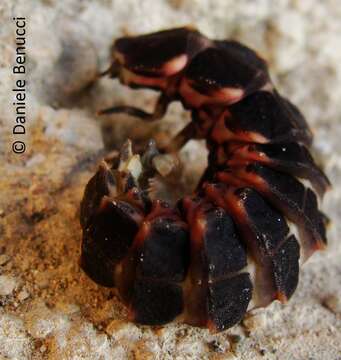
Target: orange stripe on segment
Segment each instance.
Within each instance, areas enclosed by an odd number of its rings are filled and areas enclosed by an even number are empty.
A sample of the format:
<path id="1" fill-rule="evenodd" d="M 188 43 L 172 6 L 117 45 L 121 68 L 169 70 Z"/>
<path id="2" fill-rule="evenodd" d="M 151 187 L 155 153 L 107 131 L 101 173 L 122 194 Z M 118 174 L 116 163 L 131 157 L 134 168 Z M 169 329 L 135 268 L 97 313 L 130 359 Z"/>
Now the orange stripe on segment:
<path id="1" fill-rule="evenodd" d="M 151 225 L 149 221 L 144 221 L 141 226 L 139 230 L 134 239 L 132 246 L 132 250 L 137 249 L 139 249 L 143 244 L 150 231 L 150 229 Z"/>
<path id="2" fill-rule="evenodd" d="M 206 325 L 206 326 L 210 332 L 211 333 L 217 333 L 219 331 L 216 326 L 214 322 L 210 319 L 208 319 Z"/>
<path id="3" fill-rule="evenodd" d="M 226 204 L 224 200 L 225 189 L 217 189 L 215 185 L 211 183 L 204 183 L 203 186 L 203 188 L 205 192 L 208 197 L 215 205 L 220 207 L 226 210 Z"/>
<path id="4" fill-rule="evenodd" d="M 201 201 L 197 203 L 188 198 L 184 206 L 187 210 L 187 216 L 190 232 L 190 246 L 191 250 L 190 263 L 188 274 L 189 283 L 186 292 L 185 300 L 186 316 L 188 323 L 197 326 L 205 327 L 207 320 L 207 274 L 205 270 L 206 263 L 204 259 L 204 252 L 203 250 L 204 244 L 203 240 L 206 229 L 206 222 L 204 213 L 205 203 Z"/>
<path id="5" fill-rule="evenodd" d="M 227 127 L 225 121 L 233 117 L 227 112 L 223 112 L 219 118 L 216 122 L 214 128 L 212 129 L 211 136 L 213 140 L 219 144 L 229 141 L 253 142 L 263 144 L 268 143 L 268 139 L 267 139 L 258 133 L 253 132 L 249 131 L 244 131 L 238 130 L 234 132 Z"/>
<path id="6" fill-rule="evenodd" d="M 228 145 L 226 151 L 230 158 L 226 162 L 227 165 L 232 166 L 246 164 L 253 162 L 257 162 L 265 164 L 271 163 L 271 160 L 267 157 L 265 153 L 255 150 L 253 146 L 249 144 L 245 145 L 241 145 L 240 143 L 233 143 Z"/>
<path id="7" fill-rule="evenodd" d="M 136 313 L 132 307 L 133 306 L 130 306 L 126 309 L 128 310 L 127 317 L 128 321 L 135 322 L 136 317 Z"/>
<path id="8" fill-rule="evenodd" d="M 235 141 L 236 142 L 231 142 L 224 144 L 225 146 L 225 150 L 228 155 L 236 155 L 241 153 L 239 152 L 246 152 L 250 145 L 243 142 Z"/>
<path id="9" fill-rule="evenodd" d="M 222 208 L 230 214 L 230 215 L 242 218 L 246 216 L 242 202 L 234 195 L 235 190 L 236 190 L 242 186 L 225 187 L 218 190 L 215 185 L 210 183 L 206 183 L 203 187 L 207 196 L 212 201 L 218 206 Z"/>
<path id="10" fill-rule="evenodd" d="M 325 244 L 325 243 L 321 241 L 318 241 L 314 243 L 312 247 L 313 252 L 317 251 L 321 251 L 326 250 L 327 246 L 327 244 Z"/>
<path id="11" fill-rule="evenodd" d="M 225 126 L 225 121 L 226 113 L 223 113 L 219 118 L 212 130 L 211 135 L 212 139 L 219 144 L 235 139 L 236 139 L 236 134 L 234 133 L 229 129 Z"/>
<path id="12" fill-rule="evenodd" d="M 186 105 L 190 107 L 198 108 L 204 105 L 210 105 L 214 104 L 229 105 L 239 101 L 243 98 L 245 92 L 241 89 L 235 88 L 223 88 L 216 90 L 212 91 L 209 95 L 205 95 L 199 92 L 192 87 L 192 85 L 194 82 L 184 77 L 181 81 L 179 89 L 179 93 L 183 98 Z"/>
<path id="13" fill-rule="evenodd" d="M 279 291 L 278 291 L 276 295 L 276 299 L 278 299 L 282 304 L 286 304 L 288 302 L 288 298 L 287 297 L 283 292 Z"/>
<path id="14" fill-rule="evenodd" d="M 244 90 L 239 88 L 232 88 L 226 87 L 228 88 L 222 88 L 218 90 L 214 91 L 210 94 L 211 96 L 212 97 L 227 105 L 231 105 L 241 100 L 244 96 Z"/>
<path id="15" fill-rule="evenodd" d="M 201 250 L 203 246 L 203 240 L 204 234 L 206 230 L 207 224 L 201 207 L 198 207 L 195 212 L 194 221 L 191 225 L 191 235 L 193 250 Z"/>
<path id="16" fill-rule="evenodd" d="M 193 201 L 193 199 L 188 196 L 182 200 L 183 207 L 185 211 L 187 223 L 190 225 L 193 223 L 195 216 L 195 212 L 197 208 L 200 204 L 200 202 L 197 202 Z"/>
<path id="17" fill-rule="evenodd" d="M 216 174 L 216 178 L 220 181 L 228 185 L 231 185 L 237 187 L 241 187 L 246 186 L 245 182 L 240 179 L 233 174 L 234 173 L 223 172 L 219 172 Z"/>
<path id="18" fill-rule="evenodd" d="M 181 84 L 180 82 L 179 93 L 182 98 L 187 107 L 199 108 L 207 102 L 207 98 L 196 91 L 190 86 L 186 79 L 182 79 Z"/>
<path id="19" fill-rule="evenodd" d="M 182 54 L 175 57 L 163 64 L 160 68 L 151 70 L 150 68 L 146 70 L 152 71 L 160 77 L 161 76 L 168 77 L 176 74 L 183 70 L 187 64 L 189 59 L 187 54 Z M 114 61 L 118 62 L 123 68 L 126 66 L 126 63 L 124 55 L 116 50 L 114 57 Z M 142 76 L 135 74 L 126 68 L 124 69 L 137 77 L 145 79 L 149 78 L 156 79 L 152 77 Z"/>
<path id="20" fill-rule="evenodd" d="M 156 87 L 163 90 L 167 88 L 168 86 L 168 78 L 166 77 L 149 77 L 141 75 L 138 75 L 132 72 L 125 68 L 122 68 L 121 72 L 120 73 L 120 79 L 122 83 L 129 86 L 129 85 L 133 85 Z"/>
<path id="21" fill-rule="evenodd" d="M 243 168 L 236 171 L 236 176 L 244 180 L 247 185 L 254 187 L 261 193 L 265 195 L 269 195 L 271 192 L 267 183 L 263 178 L 258 175 L 254 173 L 248 172 L 244 169 Z"/>
<path id="22" fill-rule="evenodd" d="M 184 69 L 188 62 L 188 57 L 186 54 L 182 54 L 172 59 L 164 64 L 161 69 L 162 69 L 160 73 L 165 76 L 169 76 L 174 75 Z"/>
<path id="23" fill-rule="evenodd" d="M 186 197 L 183 201 L 183 206 L 185 210 L 187 222 L 189 226 L 190 230 L 191 238 L 193 240 L 190 245 L 195 247 L 194 251 L 201 250 L 203 237 L 206 230 L 206 221 L 205 217 L 204 212 L 205 203 L 203 201 L 195 202 L 192 198 Z"/>
<path id="24" fill-rule="evenodd" d="M 215 161 L 216 161 L 218 165 L 222 165 L 226 163 L 228 155 L 227 155 L 223 146 L 218 146 L 218 147 L 215 151 L 216 153 L 216 157 Z"/>
<path id="25" fill-rule="evenodd" d="M 234 220 L 238 219 L 239 224 L 245 223 L 248 217 L 244 207 L 243 201 L 235 195 L 235 191 L 242 186 L 237 186 L 239 187 L 229 187 L 226 192 L 224 199 L 225 199 L 226 205 L 230 210 L 230 214 L 233 216 Z"/>
<path id="26" fill-rule="evenodd" d="M 249 173 L 243 169 L 238 169 L 232 168 L 230 172 L 218 172 L 216 175 L 217 179 L 225 183 L 240 187 L 245 187 L 249 186 L 254 187 L 258 190 L 262 192 L 267 192 L 268 188 L 267 183 L 259 176 L 253 173 Z"/>

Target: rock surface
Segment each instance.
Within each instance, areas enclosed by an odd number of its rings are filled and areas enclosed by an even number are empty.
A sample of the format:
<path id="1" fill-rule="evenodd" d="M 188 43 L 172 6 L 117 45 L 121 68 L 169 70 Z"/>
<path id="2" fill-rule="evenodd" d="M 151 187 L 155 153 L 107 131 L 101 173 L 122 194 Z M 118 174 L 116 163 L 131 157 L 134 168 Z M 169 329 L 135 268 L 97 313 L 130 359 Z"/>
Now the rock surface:
<path id="1" fill-rule="evenodd" d="M 341 248 L 339 238 L 341 231 L 341 108 L 339 104 L 341 96 L 341 2 L 336 0 L 240 0 L 159 0 L 111 0 L 81 1 L 73 0 L 2 0 L 0 7 L 0 125 L 0 174 L 0 359 L 220 359 L 341 360 L 341 325 L 340 302 L 341 280 Z M 185 24 L 194 24 L 208 36 L 237 39 L 256 49 L 269 61 L 274 80 L 279 89 L 302 109 L 315 133 L 314 147 L 333 184 L 333 190 L 324 199 L 323 208 L 332 220 L 329 236 L 330 244 L 327 251 L 315 255 L 303 268 L 298 289 L 289 304 L 284 306 L 277 303 L 248 316 L 242 324 L 220 334 L 213 335 L 204 330 L 177 324 L 156 328 L 137 326 L 127 322 L 125 310 L 113 291 L 99 287 L 83 274 L 78 265 L 80 238 L 78 211 L 83 189 L 104 153 L 103 146 L 117 147 L 128 135 L 138 143 L 153 135 L 160 143 L 179 130 L 188 118 L 179 105 L 172 105 L 165 119 L 156 125 L 148 126 L 134 119 L 119 116 L 98 120 L 94 111 L 113 104 L 133 103 L 147 108 L 152 106 L 155 97 L 152 92 L 129 90 L 106 78 L 93 83 L 96 73 L 108 67 L 108 53 L 113 38 L 127 34 L 136 34 Z M 25 16 L 27 20 L 27 118 L 25 140 L 28 149 L 20 156 L 11 152 L 12 130 L 15 121 L 11 90 L 15 83 L 12 67 L 16 51 L 13 16 Z M 186 163 L 194 164 L 187 172 L 197 174 L 203 165 L 202 144 L 191 142 L 181 153 Z"/>

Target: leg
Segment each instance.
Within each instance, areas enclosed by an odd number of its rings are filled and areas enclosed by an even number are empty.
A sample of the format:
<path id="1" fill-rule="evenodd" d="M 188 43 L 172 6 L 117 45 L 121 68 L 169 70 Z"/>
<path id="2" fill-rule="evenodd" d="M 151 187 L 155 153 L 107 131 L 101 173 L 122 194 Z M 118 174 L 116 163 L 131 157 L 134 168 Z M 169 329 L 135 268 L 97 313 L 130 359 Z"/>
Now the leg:
<path id="1" fill-rule="evenodd" d="M 165 114 L 169 104 L 172 100 L 166 94 L 161 94 L 157 102 L 153 113 L 148 113 L 141 109 L 131 106 L 117 106 L 101 110 L 96 114 L 100 115 L 116 113 L 124 113 L 141 119 L 145 121 L 153 121 L 161 119 Z"/>

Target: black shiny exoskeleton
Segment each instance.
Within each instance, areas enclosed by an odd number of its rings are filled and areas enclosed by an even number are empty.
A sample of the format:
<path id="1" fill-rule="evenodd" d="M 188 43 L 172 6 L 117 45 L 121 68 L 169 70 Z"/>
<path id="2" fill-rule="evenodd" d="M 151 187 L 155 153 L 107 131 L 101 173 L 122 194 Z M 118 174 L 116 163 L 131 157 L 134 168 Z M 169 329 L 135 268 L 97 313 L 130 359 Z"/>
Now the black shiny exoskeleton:
<path id="1" fill-rule="evenodd" d="M 192 114 L 192 121 L 159 153 L 152 143 L 142 157 L 134 155 L 129 141 L 122 148 L 120 158 L 115 164 L 103 161 L 98 171 L 87 185 L 81 207 L 81 223 L 83 230 L 81 267 L 97 284 L 117 288 L 122 299 L 128 307 L 131 319 L 141 324 L 158 325 L 177 319 L 192 325 L 221 331 L 239 322 L 248 309 L 258 306 L 265 306 L 275 300 L 286 302 L 296 289 L 299 273 L 299 259 L 305 260 L 316 250 L 324 248 L 326 244 L 326 217 L 320 212 L 315 190 L 321 198 L 330 184 L 323 172 L 315 163 L 309 151 L 312 140 L 312 134 L 303 116 L 295 106 L 276 91 L 270 79 L 265 61 L 250 49 L 235 41 L 216 41 L 207 38 L 194 29 L 180 28 L 141 36 L 120 38 L 113 44 L 111 68 L 104 73 L 133 88 L 151 88 L 161 93 L 152 114 L 131 106 L 117 106 L 99 112 L 105 114 L 124 112 L 147 121 L 159 120 L 165 113 L 170 102 L 179 100 Z M 171 204 L 152 196 L 148 191 L 148 179 L 158 172 L 165 176 L 158 166 L 166 154 L 176 152 L 191 138 L 205 139 L 209 151 L 208 166 L 195 192 Z M 297 232 L 293 233 L 287 222 L 296 225 Z"/>

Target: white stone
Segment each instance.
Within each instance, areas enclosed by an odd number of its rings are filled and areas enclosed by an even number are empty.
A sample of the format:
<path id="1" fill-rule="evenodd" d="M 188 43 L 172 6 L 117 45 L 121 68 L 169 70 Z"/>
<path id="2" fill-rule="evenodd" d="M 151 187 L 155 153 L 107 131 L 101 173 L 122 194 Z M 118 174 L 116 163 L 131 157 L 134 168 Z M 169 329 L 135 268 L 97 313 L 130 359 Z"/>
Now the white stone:
<path id="1" fill-rule="evenodd" d="M 25 325 L 26 329 L 31 336 L 39 339 L 43 339 L 50 335 L 61 331 L 65 331 L 69 328 L 70 324 L 66 315 L 52 310 L 48 308 L 42 301 L 36 301 L 32 306 L 31 310 L 25 314 Z"/>
<path id="2" fill-rule="evenodd" d="M 264 313 L 263 312 L 259 312 L 255 313 L 251 312 L 247 314 L 243 320 L 243 324 L 249 331 L 253 331 L 258 330 L 266 325 L 266 317 Z"/>
<path id="3" fill-rule="evenodd" d="M 27 299 L 27 297 L 28 299 L 30 295 L 29 292 L 25 289 L 23 289 L 18 293 L 17 298 L 20 302 L 21 302 Z"/>
<path id="4" fill-rule="evenodd" d="M 141 330 L 135 325 L 133 323 L 125 322 L 117 320 L 113 320 L 107 327 L 106 329 L 106 333 L 108 333 L 114 340 L 119 341 L 125 340 L 126 341 L 132 342 L 136 341 L 140 339 L 142 335 Z"/>
<path id="5" fill-rule="evenodd" d="M 24 328 L 23 321 L 17 317 L 10 315 L 4 314 L 0 314 L 0 355 L 8 359 L 28 360 L 31 359 L 31 354 L 32 346 L 31 341 L 29 337 L 26 333 Z"/>
<path id="6" fill-rule="evenodd" d="M 18 285 L 17 281 L 14 277 L 6 275 L 1 275 L 0 278 L 0 296 L 4 296 L 11 295 L 15 289 Z"/>

